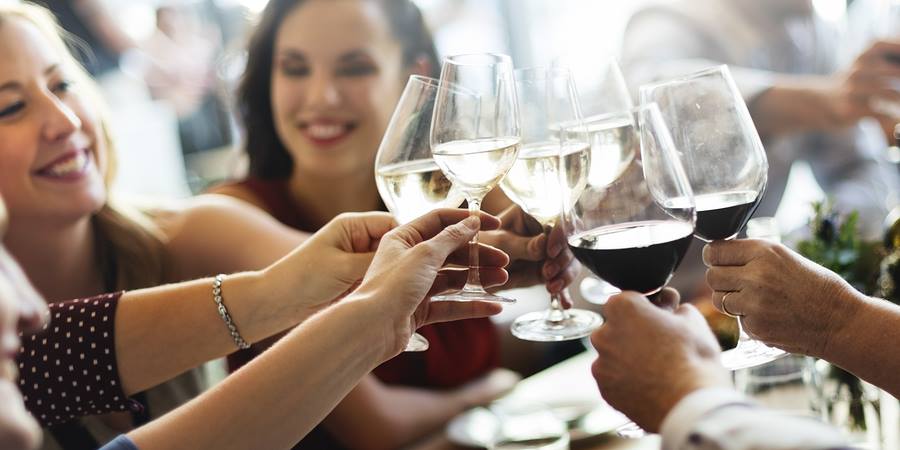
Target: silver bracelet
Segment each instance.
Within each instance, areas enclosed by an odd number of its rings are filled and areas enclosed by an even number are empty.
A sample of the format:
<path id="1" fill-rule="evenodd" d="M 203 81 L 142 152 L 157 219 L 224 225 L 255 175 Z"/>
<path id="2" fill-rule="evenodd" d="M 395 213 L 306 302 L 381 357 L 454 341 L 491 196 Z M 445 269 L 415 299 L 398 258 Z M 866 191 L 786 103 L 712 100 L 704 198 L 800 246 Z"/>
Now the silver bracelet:
<path id="1" fill-rule="evenodd" d="M 252 346 L 246 341 L 245 341 L 238 331 L 234 323 L 223 302 L 222 291 L 221 287 L 225 277 L 224 273 L 215 276 L 213 283 L 213 297 L 217 307 L 218 312 L 227 327 L 232 338 L 239 349 L 247 349 Z"/>

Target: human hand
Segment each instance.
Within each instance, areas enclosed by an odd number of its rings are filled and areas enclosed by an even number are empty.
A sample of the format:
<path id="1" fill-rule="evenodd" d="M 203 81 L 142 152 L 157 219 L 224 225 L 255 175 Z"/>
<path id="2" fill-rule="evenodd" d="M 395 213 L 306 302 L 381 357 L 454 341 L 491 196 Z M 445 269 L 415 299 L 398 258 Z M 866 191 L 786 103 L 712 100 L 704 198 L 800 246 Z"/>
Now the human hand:
<path id="1" fill-rule="evenodd" d="M 507 269 L 511 278 L 502 288 L 511 288 L 531 286 L 541 283 L 545 284 L 549 293 L 559 293 L 564 309 L 573 305 L 571 298 L 565 288 L 573 282 L 580 272 L 581 266 L 567 246 L 564 231 L 558 226 L 554 226 L 548 234 L 539 223 L 516 205 L 512 205 L 499 214 L 502 224 L 500 230 L 483 232 L 479 234 L 479 241 L 501 249 L 510 256 L 511 262 Z"/>
<path id="2" fill-rule="evenodd" d="M 836 75 L 831 86 L 826 87 L 830 101 L 832 116 L 838 124 L 852 124 L 864 117 L 882 118 L 884 114 L 876 105 L 878 100 L 894 103 L 900 103 L 900 92 L 895 85 L 900 79 L 900 40 L 883 40 L 874 43 L 857 57 L 849 69 Z M 895 116 L 886 119 L 896 120 Z"/>
<path id="3" fill-rule="evenodd" d="M 713 304 L 718 310 L 729 314 L 742 316 L 742 323 L 746 332 L 753 337 L 787 351 L 827 358 L 830 339 L 838 334 L 862 303 L 864 297 L 838 275 L 804 258 L 783 245 L 764 240 L 747 239 L 711 242 L 703 250 L 704 263 L 709 267 L 706 278 L 709 285 L 714 289 Z"/>
<path id="4" fill-rule="evenodd" d="M 264 286 L 274 291 L 268 294 L 276 298 L 285 298 L 302 306 L 304 318 L 342 298 L 359 284 L 368 269 L 380 241 L 384 234 L 397 226 L 396 222 L 390 214 L 379 212 L 363 213 L 346 213 L 338 215 L 292 252 L 263 271 Z"/>
<path id="5" fill-rule="evenodd" d="M 497 218 L 484 213 L 477 218 L 468 218 L 468 211 L 457 209 L 440 209 L 429 213 L 384 235 L 369 269 L 359 287 L 352 293 L 353 301 L 366 301 L 375 307 L 374 323 L 387 325 L 385 335 L 387 352 L 385 359 L 394 356 L 404 348 L 413 332 L 419 327 L 431 323 L 481 317 L 499 313 L 502 309 L 498 304 L 483 302 L 432 302 L 423 300 L 433 295 L 461 288 L 466 283 L 467 269 L 442 269 L 445 264 L 467 264 L 470 247 L 467 242 L 479 231 L 496 229 L 501 224 Z M 507 282 L 508 276 L 503 267 L 509 263 L 509 257 L 498 249 L 479 243 L 480 274 L 483 285 L 489 287 Z"/>
<path id="6" fill-rule="evenodd" d="M 651 432 L 658 432 L 662 421 L 680 400 L 695 390 L 710 387 L 729 386 L 729 376 L 719 362 L 720 349 L 704 319 L 692 305 L 678 305 L 678 292 L 666 287 L 660 294 L 656 306 L 645 297 L 632 291 L 612 296 L 604 307 L 605 323 L 590 336 L 592 344 L 599 354 L 592 366 L 592 372 L 604 399 L 612 406 L 626 415 L 642 428 Z"/>

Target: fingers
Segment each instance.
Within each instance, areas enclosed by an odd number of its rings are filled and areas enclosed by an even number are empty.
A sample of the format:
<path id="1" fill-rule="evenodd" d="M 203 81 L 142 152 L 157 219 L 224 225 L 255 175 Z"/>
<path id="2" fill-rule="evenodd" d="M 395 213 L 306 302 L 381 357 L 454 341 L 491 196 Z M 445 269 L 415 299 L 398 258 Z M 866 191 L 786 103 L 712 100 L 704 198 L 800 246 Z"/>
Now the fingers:
<path id="1" fill-rule="evenodd" d="M 896 40 L 881 40 L 872 44 L 860 57 L 860 59 L 865 59 L 878 58 L 883 59 L 896 58 L 900 53 L 900 41 Z"/>
<path id="2" fill-rule="evenodd" d="M 429 302 L 427 315 L 422 325 L 459 320 L 486 317 L 498 314 L 502 311 L 502 306 L 496 303 L 475 301 L 469 302 Z"/>
<path id="3" fill-rule="evenodd" d="M 465 285 L 468 275 L 468 269 L 445 268 L 439 271 L 431 288 L 427 296 L 431 296 L 446 292 L 460 289 Z M 483 287 L 487 288 L 504 284 L 508 279 L 508 274 L 503 268 L 480 268 L 479 273 Z"/>
<path id="4" fill-rule="evenodd" d="M 433 238 L 450 226 L 460 222 L 469 217 L 469 211 L 460 209 L 449 209 L 445 208 L 432 211 L 398 228 L 398 233 L 401 230 L 408 232 L 414 232 L 418 238 L 412 244 Z M 479 212 L 480 228 L 475 229 L 488 230 L 492 230 L 497 229 L 500 225 L 500 219 L 483 212 Z"/>
<path id="5" fill-rule="evenodd" d="M 727 315 L 736 316 L 741 316 L 745 315 L 742 299 L 744 297 L 740 291 L 716 291 L 713 293 L 712 300 L 713 306 L 720 312 Z"/>
<path id="6" fill-rule="evenodd" d="M 678 308 L 680 300 L 680 294 L 675 289 L 669 288 L 665 288 L 656 295 L 650 302 L 662 309 L 670 311 L 674 311 Z"/>
<path id="7" fill-rule="evenodd" d="M 741 240 L 718 241 L 711 242 L 704 247 L 703 252 L 703 261 L 708 267 L 717 266 L 741 266 L 746 264 L 760 254 L 766 247 L 766 245 L 772 245 L 767 241 L 752 239 L 739 239 Z"/>
<path id="8" fill-rule="evenodd" d="M 558 293 L 558 297 L 561 306 L 565 309 L 569 309 L 574 306 L 574 302 L 569 291 L 564 289 Z"/>
<path id="9" fill-rule="evenodd" d="M 488 267 L 504 267 L 508 265 L 510 261 L 510 257 L 499 249 L 480 243 L 479 244 L 479 266 Z M 469 262 L 469 253 L 472 245 L 464 245 L 450 255 L 446 261 L 447 263 L 468 266 Z"/>
<path id="10" fill-rule="evenodd" d="M 626 317 L 634 313 L 634 311 L 645 308 L 655 309 L 645 296 L 633 291 L 626 291 L 621 293 L 611 296 L 606 303 L 603 310 L 604 316 L 608 321 L 621 320 L 620 317 Z"/>
<path id="11" fill-rule="evenodd" d="M 552 260 L 546 262 L 542 268 L 542 275 L 547 282 L 549 292 L 557 292 L 572 283 L 577 278 L 581 271 L 581 264 L 575 259 L 573 254 L 569 250 L 565 250 Z"/>
<path id="12" fill-rule="evenodd" d="M 492 232 L 483 234 L 480 240 L 490 244 L 502 250 L 507 253 L 512 261 L 540 261 L 544 259 L 546 255 L 546 236 L 542 234 L 537 236 L 522 236 L 510 231 L 502 230 Z"/>
<path id="13" fill-rule="evenodd" d="M 366 213 L 344 213 L 337 216 L 332 222 L 337 224 L 344 229 L 351 245 L 351 249 L 355 252 L 365 252 L 374 249 L 373 243 L 378 241 L 382 236 L 397 226 L 397 222 L 391 214 L 383 212 L 368 212 Z"/>
<path id="14" fill-rule="evenodd" d="M 715 266 L 708 269 L 706 273 L 706 281 L 710 288 L 717 291 L 737 291 L 741 290 L 749 273 L 747 267 L 725 266 Z"/>

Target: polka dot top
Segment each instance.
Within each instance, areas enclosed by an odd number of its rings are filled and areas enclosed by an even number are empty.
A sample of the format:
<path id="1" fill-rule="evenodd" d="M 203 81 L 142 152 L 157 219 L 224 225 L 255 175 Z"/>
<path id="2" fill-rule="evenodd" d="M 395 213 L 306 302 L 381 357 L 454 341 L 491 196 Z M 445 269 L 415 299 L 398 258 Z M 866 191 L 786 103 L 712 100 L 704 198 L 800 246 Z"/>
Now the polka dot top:
<path id="1" fill-rule="evenodd" d="M 21 337 L 22 343 L 17 359 L 20 380 L 19 384 L 28 410 L 45 426 L 60 424 L 81 416 L 102 414 L 115 411 L 140 410 L 140 404 L 126 397 L 122 389 L 117 368 L 114 337 L 114 316 L 122 292 L 84 299 L 72 300 L 50 305 L 51 319 L 41 332 Z"/>

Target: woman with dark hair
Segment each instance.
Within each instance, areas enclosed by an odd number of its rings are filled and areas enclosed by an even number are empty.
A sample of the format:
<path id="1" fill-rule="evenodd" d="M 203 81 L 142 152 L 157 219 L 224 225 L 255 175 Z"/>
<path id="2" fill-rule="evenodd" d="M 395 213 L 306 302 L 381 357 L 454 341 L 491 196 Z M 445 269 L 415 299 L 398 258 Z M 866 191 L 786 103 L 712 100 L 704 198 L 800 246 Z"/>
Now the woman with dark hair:
<path id="1" fill-rule="evenodd" d="M 410 0 L 358 0 L 337 2 L 320 0 L 270 0 L 250 41 L 247 68 L 238 91 L 238 104 L 245 128 L 250 174 L 245 180 L 216 188 L 214 192 L 233 196 L 255 204 L 292 228 L 313 232 L 341 212 L 384 210 L 373 176 L 375 154 L 395 105 L 410 74 L 435 75 L 440 66 L 432 40 L 417 7 Z M 393 448 L 407 444 L 439 428 L 453 416 L 474 405 L 489 402 L 510 388 L 516 379 L 507 372 L 493 372 L 500 364 L 500 338 L 489 318 L 425 327 L 419 332 L 431 342 L 428 352 L 403 354 L 376 369 L 356 387 L 314 433 L 301 444 L 301 448 Z M 510 274 L 516 285 L 547 283 L 548 289 L 559 292 L 577 274 L 578 266 L 567 249 L 556 249 L 548 259 L 545 239 L 525 230 L 524 217 L 518 208 L 503 213 L 504 231 L 487 233 L 481 239 L 503 249 L 514 262 Z M 485 201 L 488 211 L 498 211 L 509 204 L 502 196 Z"/>

